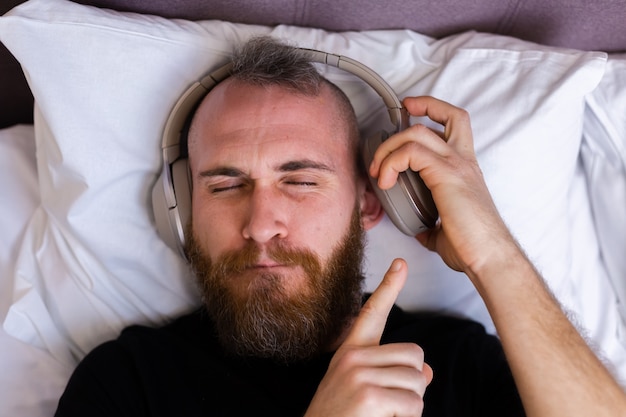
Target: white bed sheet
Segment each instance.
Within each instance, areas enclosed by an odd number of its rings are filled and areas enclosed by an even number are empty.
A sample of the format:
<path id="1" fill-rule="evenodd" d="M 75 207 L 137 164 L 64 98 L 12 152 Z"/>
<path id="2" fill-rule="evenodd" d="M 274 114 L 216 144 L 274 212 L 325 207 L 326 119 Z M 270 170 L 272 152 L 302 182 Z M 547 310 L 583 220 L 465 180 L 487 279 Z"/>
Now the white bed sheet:
<path id="1" fill-rule="evenodd" d="M 2 235 L 0 242 L 0 320 L 4 320 L 8 309 L 12 302 L 13 284 L 13 269 L 18 243 L 31 216 L 39 202 L 39 193 L 35 160 L 35 150 L 34 131 L 32 126 L 23 125 L 0 130 L 0 193 L 2 203 L 0 207 L 0 228 Z M 24 343 L 9 335 L 0 326 L 0 416 L 20 416 L 37 417 L 52 416 L 59 396 L 63 389 L 73 368 L 60 363 L 48 352 Z"/>

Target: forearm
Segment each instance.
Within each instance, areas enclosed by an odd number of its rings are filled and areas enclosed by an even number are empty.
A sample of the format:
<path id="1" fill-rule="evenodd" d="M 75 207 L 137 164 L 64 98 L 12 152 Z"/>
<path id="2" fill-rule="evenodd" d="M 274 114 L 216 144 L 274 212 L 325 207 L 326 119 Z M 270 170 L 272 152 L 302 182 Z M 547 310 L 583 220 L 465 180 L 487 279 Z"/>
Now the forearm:
<path id="1" fill-rule="evenodd" d="M 511 243 L 506 243 L 497 256 L 477 270 L 468 273 L 486 303 L 501 339 L 528 416 L 551 416 L 555 415 L 578 416 L 614 416 L 626 414 L 626 395 L 563 312 L 559 304 L 546 287 L 543 280 L 522 252 L 511 239 Z"/>

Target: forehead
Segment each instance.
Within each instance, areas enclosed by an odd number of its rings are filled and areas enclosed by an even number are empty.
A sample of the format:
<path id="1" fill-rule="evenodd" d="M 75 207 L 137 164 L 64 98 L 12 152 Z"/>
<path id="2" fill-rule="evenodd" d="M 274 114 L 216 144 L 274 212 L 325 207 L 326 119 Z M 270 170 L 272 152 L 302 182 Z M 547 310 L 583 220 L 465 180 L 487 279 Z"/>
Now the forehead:
<path id="1" fill-rule="evenodd" d="M 238 153 L 254 151 L 260 155 L 287 158 L 290 154 L 305 153 L 309 156 L 316 155 L 329 158 L 353 158 L 354 147 L 352 146 L 345 120 L 338 112 L 337 100 L 328 86 L 324 86 L 317 96 L 297 94 L 280 86 L 254 86 L 229 78 L 215 87 L 202 102 L 193 121 L 189 139 L 190 158 L 193 166 L 194 159 L 206 160 L 207 156 L 236 158 Z"/>

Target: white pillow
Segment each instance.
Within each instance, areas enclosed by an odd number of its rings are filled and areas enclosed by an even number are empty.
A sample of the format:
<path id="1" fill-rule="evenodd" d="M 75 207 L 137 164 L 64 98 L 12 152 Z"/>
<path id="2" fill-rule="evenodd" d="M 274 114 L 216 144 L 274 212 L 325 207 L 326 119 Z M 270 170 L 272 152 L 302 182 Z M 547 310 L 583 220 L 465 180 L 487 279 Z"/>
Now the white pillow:
<path id="1" fill-rule="evenodd" d="M 62 0 L 31 0 L 0 19 L 0 39 L 22 64 L 37 103 L 35 122 L 42 204 L 29 229 L 16 266 L 14 302 L 4 324 L 6 331 L 31 344 L 50 350 L 60 360 L 71 363 L 130 323 L 159 323 L 198 303 L 185 263 L 157 237 L 151 213 L 150 192 L 160 167 L 160 133 L 172 105 L 185 88 L 207 71 L 226 61 L 233 44 L 256 34 L 271 34 L 298 44 L 348 56 L 373 68 L 395 88 L 399 96 L 432 94 L 471 111 L 478 157 L 495 200 L 509 226 L 559 297 L 569 304 L 573 293 L 568 277 L 571 254 L 571 237 L 567 220 L 568 189 L 574 173 L 581 137 L 584 96 L 601 80 L 606 58 L 605 54 L 549 48 L 505 37 L 471 32 L 436 40 L 406 30 L 336 33 L 290 26 L 264 27 L 213 21 L 193 22 L 102 10 Z M 368 287 L 373 288 L 393 257 L 402 256 L 409 260 L 411 279 L 398 302 L 411 309 L 442 309 L 475 318 L 493 329 L 482 302 L 466 278 L 447 269 L 441 261 L 385 222 L 371 231 L 368 252 Z M 369 88 L 349 75 L 323 68 L 324 72 L 351 95 L 365 132 L 387 123 L 381 101 Z"/>
<path id="2" fill-rule="evenodd" d="M 598 235 L 604 261 L 619 299 L 622 319 L 626 324 L 626 257 L 624 256 L 626 248 L 626 54 L 611 56 L 607 62 L 606 71 L 598 87 L 587 96 L 586 101 L 583 147 L 583 158 Z M 626 335 L 623 336 L 626 344 Z"/>

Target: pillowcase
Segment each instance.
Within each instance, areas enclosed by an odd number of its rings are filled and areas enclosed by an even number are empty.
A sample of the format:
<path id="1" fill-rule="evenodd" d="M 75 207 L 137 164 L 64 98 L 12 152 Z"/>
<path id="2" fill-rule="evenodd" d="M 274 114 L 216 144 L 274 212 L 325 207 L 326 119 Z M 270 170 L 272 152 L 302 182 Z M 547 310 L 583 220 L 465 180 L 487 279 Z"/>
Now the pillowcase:
<path id="1" fill-rule="evenodd" d="M 48 351 L 65 363 L 73 363 L 99 343 L 114 336 L 129 323 L 159 324 L 197 305 L 198 298 L 185 263 L 157 236 L 149 196 L 160 169 L 160 137 L 167 115 L 180 94 L 204 73 L 227 61 L 233 46 L 253 35 L 272 35 L 297 44 L 352 57 L 371 67 L 392 85 L 399 96 L 430 94 L 467 109 L 471 113 L 478 158 L 495 201 L 508 225 L 558 296 L 567 304 L 571 302 L 571 238 L 567 221 L 568 189 L 574 175 L 581 138 L 584 96 L 598 84 L 605 68 L 606 54 L 550 48 L 500 36 L 469 32 L 437 40 L 409 31 L 332 32 L 288 26 L 267 27 L 215 21 L 192 22 L 98 9 L 62 0 L 30 0 L 0 19 L 0 39 L 21 62 L 36 100 L 35 122 L 41 204 L 30 223 L 15 267 L 13 303 L 3 326 L 9 334 Z M 398 302 L 408 309 L 441 310 L 474 318 L 494 330 L 484 305 L 467 278 L 448 269 L 439 258 L 399 232 L 386 220 L 368 234 L 367 265 L 368 289 L 376 286 L 392 259 L 401 255 L 409 261 L 410 279 Z M 364 133 L 390 127 L 383 104 L 371 89 L 350 75 L 327 67 L 320 70 L 348 93 L 354 104 Z"/>
<path id="2" fill-rule="evenodd" d="M 620 301 L 619 305 L 622 319 L 626 324 L 626 259 L 623 252 L 626 247 L 626 54 L 611 56 L 608 60 L 605 73 L 599 85 L 586 98 L 585 121 L 582 153 L 586 176 L 589 185 L 590 197 L 604 262 Z M 626 335 L 622 336 L 626 342 Z"/>

